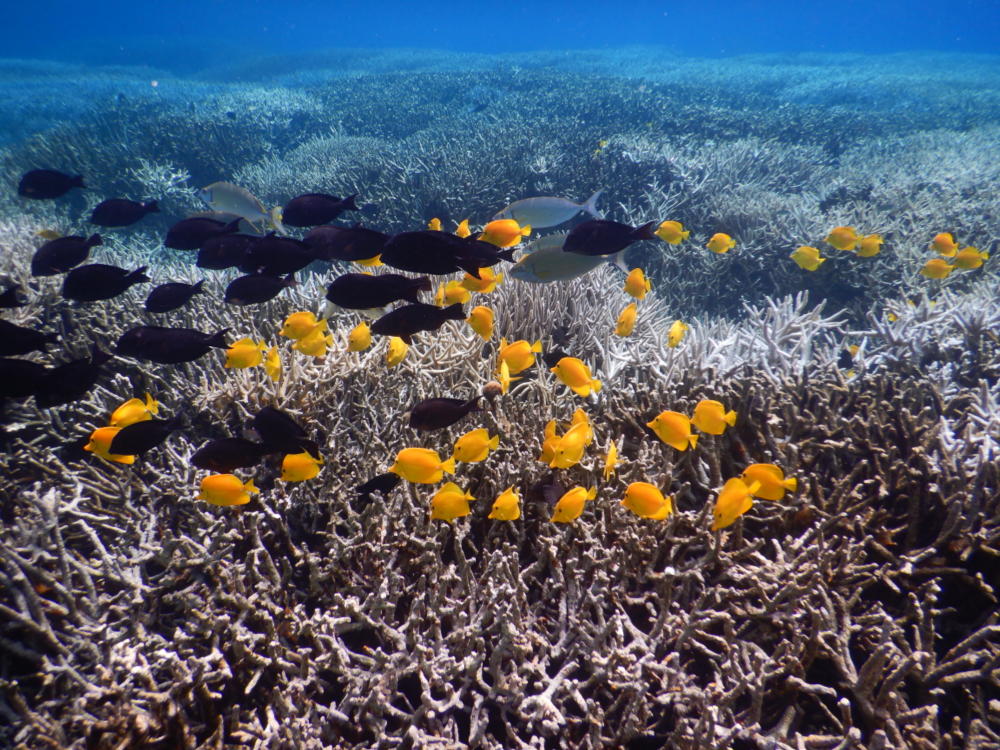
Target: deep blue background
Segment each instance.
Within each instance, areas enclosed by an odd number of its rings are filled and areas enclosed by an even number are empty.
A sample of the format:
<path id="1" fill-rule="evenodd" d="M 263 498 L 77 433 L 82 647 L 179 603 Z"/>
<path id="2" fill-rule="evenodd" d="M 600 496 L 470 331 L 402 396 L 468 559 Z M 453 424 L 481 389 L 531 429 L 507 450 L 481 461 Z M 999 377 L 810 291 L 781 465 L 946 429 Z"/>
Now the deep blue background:
<path id="1" fill-rule="evenodd" d="M 716 56 L 761 52 L 852 51 L 873 53 L 921 50 L 982 53 L 1000 53 L 1000 0 L 840 0 L 836 2 L 807 0 L 707 0 L 503 3 L 344 1 L 186 0 L 159 2 L 152 0 L 101 0 L 89 3 L 66 0 L 19 0 L 6 4 L 0 20 L 0 57 L 26 57 L 110 63 L 147 64 L 188 69 L 238 56 L 290 52 L 333 47 L 416 47 L 492 53 L 550 49 L 578 49 L 640 44 L 663 45 L 685 55 Z"/>

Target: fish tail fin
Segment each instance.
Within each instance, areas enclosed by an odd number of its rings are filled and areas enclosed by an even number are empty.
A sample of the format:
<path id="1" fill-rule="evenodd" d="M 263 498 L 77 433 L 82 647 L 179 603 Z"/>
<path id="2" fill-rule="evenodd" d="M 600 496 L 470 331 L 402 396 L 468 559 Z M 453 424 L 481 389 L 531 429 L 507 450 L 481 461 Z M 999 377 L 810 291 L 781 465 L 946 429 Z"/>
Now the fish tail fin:
<path id="1" fill-rule="evenodd" d="M 203 286 L 205 282 L 205 279 L 201 279 L 195 283 L 192 288 L 192 294 L 197 294 L 203 292 Z"/>
<path id="2" fill-rule="evenodd" d="M 514 262 L 514 258 L 513 256 L 515 251 L 515 247 L 510 247 L 502 250 L 497 253 L 498 257 L 509 262 Z"/>
<path id="3" fill-rule="evenodd" d="M 226 335 L 230 329 L 226 328 L 227 329 L 222 329 L 211 336 L 204 342 L 211 347 L 224 349 L 228 349 L 229 347 L 225 340 Z"/>
<path id="4" fill-rule="evenodd" d="M 581 206 L 581 210 L 597 219 L 603 219 L 603 214 L 597 209 L 596 205 L 599 198 L 603 193 L 603 189 L 599 189 Z"/>
<path id="5" fill-rule="evenodd" d="M 111 360 L 113 356 L 111 353 L 103 351 L 96 343 L 91 350 L 90 363 L 93 365 L 101 365 Z"/>
<path id="6" fill-rule="evenodd" d="M 488 446 L 489 450 L 493 451 L 497 449 L 499 444 L 500 436 L 498 434 L 489 439 Z"/>
<path id="7" fill-rule="evenodd" d="M 589 500 L 595 499 L 597 494 L 597 490 L 596 485 L 588 489 L 585 497 Z"/>
<path id="8" fill-rule="evenodd" d="M 635 228 L 632 236 L 637 240 L 649 240 L 656 239 L 655 228 L 656 222 L 652 221 Z"/>
<path id="9" fill-rule="evenodd" d="M 342 210 L 360 210 L 356 202 L 357 194 L 353 194 L 348 196 L 341 201 L 341 206 Z"/>
<path id="10" fill-rule="evenodd" d="M 94 233 L 87 239 L 86 243 L 88 247 L 98 246 L 103 244 L 103 240 L 100 234 Z"/>
<path id="11" fill-rule="evenodd" d="M 697 444 L 698 440 L 698 435 L 690 435 L 688 439 L 688 443 L 690 448 L 695 448 Z"/>
<path id="12" fill-rule="evenodd" d="M 531 225 L 525 225 L 520 228 L 520 232 L 521 236 L 526 237 L 531 235 L 532 229 Z"/>
<path id="13" fill-rule="evenodd" d="M 448 474 L 455 474 L 455 460 L 453 456 L 441 463 L 441 467 L 442 471 Z"/>
<path id="14" fill-rule="evenodd" d="M 731 410 L 724 415 L 724 421 L 730 426 L 734 426 L 736 422 L 737 418 L 737 414 L 735 411 Z"/>
<path id="15" fill-rule="evenodd" d="M 147 410 L 151 414 L 155 415 L 159 413 L 159 404 L 156 400 L 148 391 L 145 395 L 146 397 L 145 406 Z"/>
<path id="16" fill-rule="evenodd" d="M 146 266 L 142 266 L 129 273 L 126 278 L 126 281 L 130 284 L 132 284 L 147 282 L 151 280 L 145 273 L 148 267 Z"/>
<path id="17" fill-rule="evenodd" d="M 797 479 L 793 477 L 784 480 L 783 485 L 788 491 L 794 492 L 797 490 L 798 484 Z"/>
<path id="18" fill-rule="evenodd" d="M 433 287 L 432 283 L 428 277 L 424 276 L 410 280 L 410 286 L 406 291 L 404 297 L 408 302 L 419 303 L 419 294 L 422 292 L 429 292 Z"/>
<path id="19" fill-rule="evenodd" d="M 593 393 L 599 393 L 602 387 L 602 382 L 597 379 L 593 379 L 590 385 Z"/>
<path id="20" fill-rule="evenodd" d="M 458 258 L 454 261 L 459 267 L 477 280 L 481 279 L 479 261 L 474 258 Z"/>
<path id="21" fill-rule="evenodd" d="M 530 350 L 531 352 L 538 353 L 542 352 L 542 345 L 540 340 L 537 340 L 531 345 Z"/>
<path id="22" fill-rule="evenodd" d="M 255 486 L 252 478 L 243 485 L 243 488 L 246 492 L 254 494 L 259 494 L 259 489 Z"/>
<path id="23" fill-rule="evenodd" d="M 464 320 L 466 316 L 465 312 L 464 312 L 462 303 L 457 302 L 443 309 L 446 319 L 459 320 Z"/>

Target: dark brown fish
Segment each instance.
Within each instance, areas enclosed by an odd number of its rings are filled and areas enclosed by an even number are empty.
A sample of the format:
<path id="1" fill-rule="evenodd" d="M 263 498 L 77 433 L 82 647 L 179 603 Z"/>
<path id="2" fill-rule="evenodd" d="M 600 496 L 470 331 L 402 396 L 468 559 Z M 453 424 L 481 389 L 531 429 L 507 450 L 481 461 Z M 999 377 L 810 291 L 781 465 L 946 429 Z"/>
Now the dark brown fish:
<path id="1" fill-rule="evenodd" d="M 237 218 L 228 223 L 205 217 L 191 217 L 175 223 L 168 231 L 164 244 L 167 248 L 183 250 L 198 250 L 209 238 L 235 233 L 239 230 L 241 219 Z"/>
<path id="2" fill-rule="evenodd" d="M 389 238 L 389 235 L 370 229 L 359 226 L 350 227 L 328 226 L 318 226 L 307 233 L 303 241 L 313 252 L 318 260 L 335 261 L 355 261 L 366 260 L 379 255 L 383 246 Z"/>
<path id="3" fill-rule="evenodd" d="M 118 340 L 116 351 L 118 355 L 148 360 L 164 364 L 174 364 L 191 361 L 200 358 L 212 348 L 227 349 L 228 345 L 225 339 L 228 329 L 221 330 L 214 334 L 206 334 L 194 329 L 153 326 L 137 326 L 125 332 Z"/>
<path id="4" fill-rule="evenodd" d="M 169 420 L 148 420 L 137 422 L 122 428 L 113 438 L 108 449 L 109 453 L 115 455 L 140 455 L 158 446 L 165 441 L 170 434 L 181 428 L 184 424 L 183 418 L 176 417 Z"/>
<path id="5" fill-rule="evenodd" d="M 609 220 L 597 219 L 590 219 L 576 226 L 567 234 L 562 251 L 591 256 L 611 255 L 620 251 L 637 241 L 657 239 L 654 230 L 657 222 L 651 222 L 635 227 Z"/>
<path id="6" fill-rule="evenodd" d="M 409 424 L 413 429 L 425 431 L 443 429 L 456 423 L 473 411 L 480 411 L 479 401 L 481 397 L 477 396 L 467 400 L 448 398 L 433 398 L 422 401 L 413 407 L 409 414 Z"/>
<path id="7" fill-rule="evenodd" d="M 193 466 L 207 470 L 222 473 L 228 473 L 239 468 L 247 468 L 257 465 L 267 453 L 271 452 L 263 444 L 240 438 L 222 438 L 207 442 L 191 456 L 190 461 Z"/>
<path id="8" fill-rule="evenodd" d="M 12 309 L 22 307 L 26 304 L 20 300 L 18 294 L 21 288 L 19 284 L 14 284 L 0 294 L 0 309 Z"/>
<path id="9" fill-rule="evenodd" d="M 113 356 L 95 346 L 90 356 L 58 365 L 48 370 L 35 396 L 35 404 L 41 408 L 47 408 L 76 401 L 84 397 L 93 388 L 103 372 L 102 368 Z"/>
<path id="10" fill-rule="evenodd" d="M 193 284 L 178 282 L 170 282 L 159 285 L 151 291 L 145 302 L 145 308 L 148 312 L 159 313 L 168 312 L 183 306 L 196 294 L 201 293 L 204 280 L 200 280 Z"/>
<path id="11" fill-rule="evenodd" d="M 4 398 L 26 398 L 36 393 L 44 380 L 47 370 L 45 366 L 33 361 L 9 358 L 0 358 L 0 401 Z"/>
<path id="12" fill-rule="evenodd" d="M 378 492 L 385 496 L 401 483 L 402 479 L 399 475 L 390 472 L 377 475 L 354 489 L 359 493 L 359 498 L 366 501 L 371 501 L 371 492 Z"/>
<path id="13" fill-rule="evenodd" d="M 263 407 L 253 418 L 252 425 L 261 439 L 263 445 L 271 452 L 294 453 L 307 452 L 315 458 L 320 458 L 318 446 L 316 442 L 308 438 L 305 429 L 286 413 L 273 407 Z"/>
<path id="14" fill-rule="evenodd" d="M 87 238 L 76 235 L 67 236 L 48 241 L 36 250 L 31 261 L 31 272 L 33 276 L 46 276 L 60 274 L 68 271 L 86 260 L 92 247 L 103 244 L 100 234 L 94 234 Z"/>
<path id="15" fill-rule="evenodd" d="M 57 340 L 54 335 L 45 333 L 26 327 L 22 327 L 5 320 L 0 320 L 0 356 L 14 356 L 26 354 L 35 351 L 44 351 L 48 345 Z"/>
<path id="16" fill-rule="evenodd" d="M 372 275 L 357 273 L 348 273 L 337 278 L 328 287 L 326 299 L 334 304 L 347 309 L 370 309 L 383 307 L 399 300 L 406 300 L 414 303 L 419 301 L 419 291 L 430 292 L 432 285 L 428 277 L 411 278 L 398 274 L 386 274 Z"/>
<path id="17" fill-rule="evenodd" d="M 60 197 L 73 188 L 85 188 L 82 175 L 71 176 L 54 170 L 42 169 L 28 171 L 22 176 L 18 188 L 18 194 L 23 197 L 35 199 L 52 199 Z"/>
<path id="18" fill-rule="evenodd" d="M 62 296 L 67 299 L 86 302 L 110 299 L 123 293 L 132 285 L 151 281 L 145 273 L 146 267 L 144 266 L 132 271 L 105 264 L 89 264 L 72 269 L 64 279 L 62 287 Z"/>
<path id="19" fill-rule="evenodd" d="M 380 335 L 397 336 L 408 344 L 412 343 L 412 337 L 416 332 L 436 330 L 449 320 L 464 320 L 466 316 L 460 302 L 444 308 L 422 303 L 414 303 L 396 309 L 382 316 L 371 325 L 371 332 Z"/>
<path id="20" fill-rule="evenodd" d="M 149 213 L 159 212 L 157 201 L 140 202 L 124 199 L 110 199 L 102 202 L 93 209 L 90 220 L 91 223 L 106 227 L 123 227 L 136 223 Z"/>
<path id="21" fill-rule="evenodd" d="M 299 195 L 290 201 L 282 208 L 282 224 L 294 227 L 310 227 L 328 223 L 336 218 L 345 211 L 355 211 L 359 209 L 355 201 L 356 193 L 343 199 L 331 195 L 318 193 Z"/>
<path id="22" fill-rule="evenodd" d="M 295 285 L 294 277 L 290 274 L 285 278 L 256 274 L 235 278 L 227 287 L 225 291 L 224 301 L 229 304 L 238 305 L 245 305 L 256 304 L 268 301 L 277 296 L 284 288 Z"/>

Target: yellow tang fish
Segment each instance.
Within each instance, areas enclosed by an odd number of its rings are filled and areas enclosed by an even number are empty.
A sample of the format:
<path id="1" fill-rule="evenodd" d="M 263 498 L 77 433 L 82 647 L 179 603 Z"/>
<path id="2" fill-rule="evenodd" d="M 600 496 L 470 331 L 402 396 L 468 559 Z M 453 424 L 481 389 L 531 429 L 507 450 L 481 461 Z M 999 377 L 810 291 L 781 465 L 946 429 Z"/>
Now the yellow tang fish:
<path id="1" fill-rule="evenodd" d="M 662 412 L 647 424 L 661 441 L 680 451 L 684 451 L 689 447 L 693 448 L 697 445 L 698 436 L 691 434 L 691 421 L 686 415 L 673 411 L 666 410 Z"/>
<path id="2" fill-rule="evenodd" d="M 509 391 L 512 381 L 518 380 L 522 377 L 512 377 L 510 374 L 509 367 L 506 361 L 502 361 L 499 369 L 498 378 L 501 388 L 501 393 L 505 394 Z"/>
<path id="3" fill-rule="evenodd" d="M 727 234 L 723 233 L 715 233 L 706 244 L 706 248 L 718 254 L 723 254 L 735 247 L 736 243 L 734 239 Z"/>
<path id="4" fill-rule="evenodd" d="M 929 245 L 930 249 L 946 257 L 954 257 L 958 251 L 959 245 L 954 239 L 952 233 L 939 233 L 934 237 Z"/>
<path id="5" fill-rule="evenodd" d="M 985 260 L 989 259 L 989 253 L 985 251 L 979 251 L 976 247 L 969 246 L 958 252 L 954 257 L 953 263 L 955 268 L 966 269 L 966 270 L 978 268 L 982 266 Z"/>
<path id="6" fill-rule="evenodd" d="M 132 455 L 110 454 L 109 449 L 114 438 L 122 428 L 120 427 L 102 427 L 94 430 L 91 434 L 88 442 L 83 449 L 96 455 L 108 461 L 129 465 L 135 462 L 136 456 Z"/>
<path id="7" fill-rule="evenodd" d="M 592 430 L 590 424 L 586 422 L 581 422 L 570 428 L 553 446 L 553 456 L 549 464 L 550 468 L 567 469 L 579 463 L 587 446 L 592 439 Z"/>
<path id="8" fill-rule="evenodd" d="M 497 449 L 499 442 L 499 435 L 489 436 L 487 429 L 481 428 L 470 431 L 458 438 L 454 444 L 453 457 L 458 461 L 469 463 L 481 462 L 486 459 L 489 453 Z"/>
<path id="9" fill-rule="evenodd" d="M 267 351 L 263 362 L 266 373 L 271 380 L 275 382 L 279 381 L 281 374 L 281 360 L 277 346 L 273 346 Z"/>
<path id="10" fill-rule="evenodd" d="M 857 253 L 858 257 L 872 257 L 879 254 L 884 241 L 880 234 L 870 234 L 858 240 L 857 249 Z"/>
<path id="11" fill-rule="evenodd" d="M 634 330 L 637 314 L 637 308 L 635 303 L 629 303 L 620 313 L 617 319 L 614 333 L 618 336 L 623 337 L 630 336 Z"/>
<path id="12" fill-rule="evenodd" d="M 279 335 L 295 340 L 299 340 L 305 337 L 314 331 L 317 326 L 322 326 L 325 331 L 327 324 L 326 319 L 318 320 L 315 314 L 309 311 L 298 311 L 287 316 L 279 333 Z"/>
<path id="13" fill-rule="evenodd" d="M 589 446 L 593 441 L 593 434 L 592 425 L 586 413 L 582 408 L 577 408 L 571 418 L 571 427 L 585 424 L 586 428 L 584 435 L 585 444 Z"/>
<path id="14" fill-rule="evenodd" d="M 520 505 L 520 497 L 511 486 L 498 496 L 493 504 L 488 518 L 496 520 L 517 520 L 521 516 Z"/>
<path id="15" fill-rule="evenodd" d="M 484 293 L 490 293 L 494 291 L 499 284 L 503 282 L 504 273 L 496 274 L 488 267 L 479 268 L 480 278 L 477 279 L 466 272 L 463 278 L 459 283 L 463 287 L 471 292 Z"/>
<path id="16" fill-rule="evenodd" d="M 406 448 L 399 451 L 394 464 L 389 468 L 389 472 L 394 473 L 413 483 L 434 484 L 440 481 L 445 473 L 454 474 L 455 466 L 455 458 L 449 458 L 443 462 L 436 451 L 423 448 Z"/>
<path id="17" fill-rule="evenodd" d="M 685 231 L 681 222 L 667 220 L 661 223 L 655 233 L 663 241 L 673 245 L 678 245 L 684 240 L 688 239 L 691 231 Z"/>
<path id="18" fill-rule="evenodd" d="M 392 336 L 389 340 L 386 355 L 386 361 L 387 367 L 391 369 L 401 363 L 408 351 L 409 347 L 400 337 Z"/>
<path id="19" fill-rule="evenodd" d="M 670 348 L 676 348 L 684 337 L 686 333 L 689 329 L 688 325 L 679 320 L 675 320 L 668 332 L 668 337 L 667 346 Z"/>
<path id="20" fill-rule="evenodd" d="M 281 476 L 282 481 L 295 482 L 308 480 L 318 476 L 323 459 L 317 459 L 307 452 L 288 454 L 284 456 L 281 467 L 282 471 Z"/>
<path id="21" fill-rule="evenodd" d="M 250 500 L 250 494 L 258 494 L 259 490 L 254 486 L 252 478 L 245 483 L 233 474 L 215 474 L 202 478 L 200 485 L 200 491 L 195 499 L 204 500 L 214 505 L 223 506 L 233 506 L 247 504 Z"/>
<path id="22" fill-rule="evenodd" d="M 805 270 L 814 271 L 818 269 L 827 259 L 820 257 L 820 252 L 816 247 L 808 246 L 799 246 L 789 257 L 798 265 Z"/>
<path id="23" fill-rule="evenodd" d="M 535 362 L 534 354 L 542 352 L 541 341 L 536 341 L 530 345 L 525 339 L 509 343 L 502 337 L 498 355 L 499 361 L 507 363 L 510 375 L 515 375 L 532 366 Z M 497 369 L 499 373 L 499 363 Z"/>
<path id="24" fill-rule="evenodd" d="M 730 526 L 738 518 L 747 512 L 753 506 L 752 495 L 760 488 L 760 483 L 756 481 L 746 484 L 741 478 L 732 478 L 727 481 L 717 497 L 713 514 L 713 522 L 710 528 L 714 531 Z"/>
<path id="25" fill-rule="evenodd" d="M 348 350 L 354 352 L 359 352 L 368 349 L 372 344 L 372 340 L 370 328 L 367 322 L 362 321 L 351 330 L 348 335 Z"/>
<path id="26" fill-rule="evenodd" d="M 499 219 L 488 222 L 478 239 L 502 248 L 511 247 L 520 243 L 523 237 L 529 236 L 531 232 L 531 226 L 521 226 L 515 219 Z"/>
<path id="27" fill-rule="evenodd" d="M 295 342 L 292 346 L 293 349 L 306 355 L 318 358 L 324 357 L 327 353 L 328 349 L 333 345 L 333 338 L 332 333 L 324 330 L 324 327 L 317 326 L 313 331 L 303 338 Z"/>
<path id="28" fill-rule="evenodd" d="M 596 487 L 586 488 L 578 486 L 569 490 L 560 497 L 555 506 L 550 521 L 558 523 L 570 523 L 576 520 L 583 512 L 586 501 L 595 499 L 597 492 Z"/>
<path id="29" fill-rule="evenodd" d="M 138 398 L 133 398 L 124 402 L 112 412 L 109 421 L 109 426 L 121 428 L 142 421 L 150 420 L 159 410 L 159 403 L 147 392 L 145 402 Z"/>
<path id="30" fill-rule="evenodd" d="M 558 425 L 557 421 L 553 419 L 548 422 L 545 427 L 542 448 L 537 461 L 547 464 L 551 463 L 555 456 L 556 447 L 559 441 L 558 429 Z"/>
<path id="31" fill-rule="evenodd" d="M 826 242 L 839 250 L 846 251 L 853 251 L 860 240 L 861 239 L 854 228 L 849 226 L 838 226 L 831 230 L 825 239 Z"/>
<path id="32" fill-rule="evenodd" d="M 664 519 L 673 512 L 672 496 L 664 496 L 656 486 L 646 482 L 633 482 L 627 487 L 625 496 L 619 503 L 638 516 L 649 519 L 656 520 Z"/>
<path id="33" fill-rule="evenodd" d="M 457 518 L 469 515 L 471 511 L 469 501 L 475 499 L 471 494 L 463 490 L 453 482 L 447 482 L 431 497 L 431 519 L 451 522 Z"/>
<path id="34" fill-rule="evenodd" d="M 466 320 L 472 329 L 485 341 L 489 341 L 493 335 L 494 315 L 490 308 L 483 306 L 477 306 L 471 309 L 469 316 Z M 509 375 L 509 366 L 508 368 L 508 377 Z"/>
<path id="35" fill-rule="evenodd" d="M 263 341 L 255 342 L 250 338 L 243 338 L 233 343 L 226 351 L 225 368 L 242 369 L 256 366 L 263 361 L 263 353 L 267 347 Z"/>
<path id="36" fill-rule="evenodd" d="M 699 431 L 714 435 L 722 435 L 727 426 L 732 426 L 736 424 L 737 413 L 731 410 L 727 412 L 721 402 L 713 400 L 701 400 L 695 407 L 690 421 Z"/>
<path id="37" fill-rule="evenodd" d="M 603 469 L 603 479 L 606 481 L 615 473 L 617 465 L 619 461 L 617 447 L 615 441 L 611 439 L 606 456 Z"/>
<path id="38" fill-rule="evenodd" d="M 934 258 L 927 261 L 921 269 L 920 274 L 928 278 L 937 279 L 944 279 L 950 274 L 954 267 L 941 258 Z"/>
<path id="39" fill-rule="evenodd" d="M 472 233 L 469 227 L 469 219 L 465 219 L 457 225 L 454 234 L 462 238 L 470 237 Z"/>
<path id="40" fill-rule="evenodd" d="M 793 477 L 786 478 L 781 468 L 774 464 L 756 463 L 747 467 L 740 477 L 745 483 L 750 484 L 756 481 L 760 486 L 753 494 L 757 497 L 765 500 L 778 501 L 782 500 L 787 491 L 794 492 L 797 488 L 797 480 Z"/>
<path id="41" fill-rule="evenodd" d="M 440 283 L 434 298 L 434 303 L 438 306 L 449 306 L 456 303 L 466 304 L 471 298 L 471 292 L 460 284 L 462 283 L 456 280 L 452 280 L 445 283 Z"/>
<path id="42" fill-rule="evenodd" d="M 586 397 L 601 390 L 601 381 L 592 377 L 589 367 L 578 358 L 570 357 L 562 357 L 550 371 L 562 382 L 578 395 Z"/>
<path id="43" fill-rule="evenodd" d="M 442 231 L 442 224 L 440 219 L 434 216 L 427 224 L 427 229 L 433 231 Z"/>
<path id="44" fill-rule="evenodd" d="M 651 289 L 651 283 L 645 276 L 642 268 L 635 268 L 630 271 L 624 283 L 624 291 L 631 296 L 641 301 Z"/>

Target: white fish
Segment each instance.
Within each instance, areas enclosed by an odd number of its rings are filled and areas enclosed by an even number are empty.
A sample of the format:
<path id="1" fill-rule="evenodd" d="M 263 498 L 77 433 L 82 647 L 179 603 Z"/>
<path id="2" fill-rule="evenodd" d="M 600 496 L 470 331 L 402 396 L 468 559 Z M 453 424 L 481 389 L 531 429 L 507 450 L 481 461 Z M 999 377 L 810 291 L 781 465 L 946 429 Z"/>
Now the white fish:
<path id="1" fill-rule="evenodd" d="M 608 256 L 588 256 L 564 252 L 562 248 L 568 233 L 564 232 L 545 236 L 535 240 L 527 245 L 528 254 L 520 258 L 508 271 L 509 276 L 530 283 L 545 283 L 570 280 L 586 274 L 605 262 L 612 262 L 624 272 L 629 273 L 622 259 L 624 251 Z"/>
<path id="2" fill-rule="evenodd" d="M 279 206 L 268 211 L 260 201 L 246 189 L 229 182 L 218 181 L 198 190 L 197 194 L 213 211 L 229 213 L 244 218 L 255 227 L 259 225 L 272 226 L 282 235 L 287 234 L 281 223 L 281 211 Z"/>
<path id="3" fill-rule="evenodd" d="M 581 212 L 585 212 L 598 219 L 604 216 L 596 209 L 596 203 L 603 190 L 598 190 L 582 205 L 564 198 L 556 197 L 536 197 L 519 200 L 512 203 L 492 217 L 492 220 L 505 219 L 514 219 L 522 226 L 528 225 L 535 229 L 554 227 L 567 222 Z"/>

